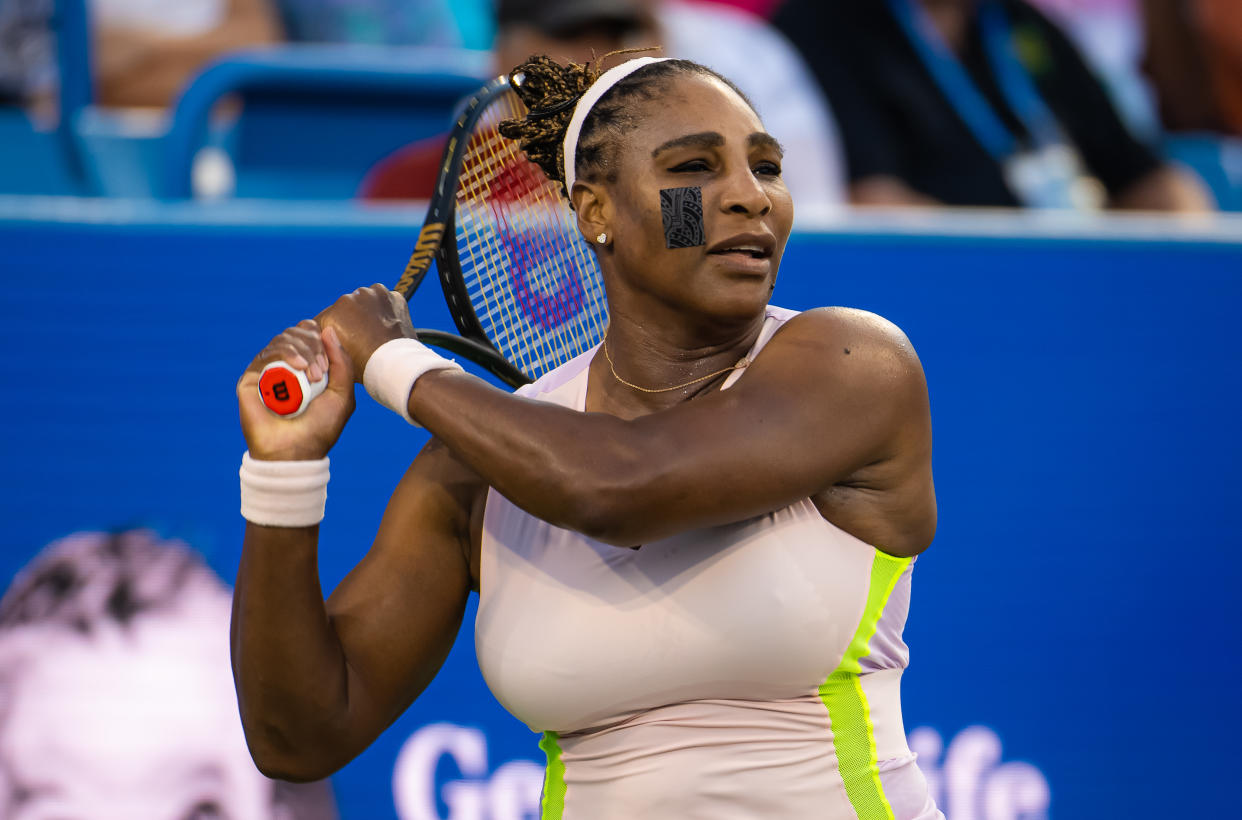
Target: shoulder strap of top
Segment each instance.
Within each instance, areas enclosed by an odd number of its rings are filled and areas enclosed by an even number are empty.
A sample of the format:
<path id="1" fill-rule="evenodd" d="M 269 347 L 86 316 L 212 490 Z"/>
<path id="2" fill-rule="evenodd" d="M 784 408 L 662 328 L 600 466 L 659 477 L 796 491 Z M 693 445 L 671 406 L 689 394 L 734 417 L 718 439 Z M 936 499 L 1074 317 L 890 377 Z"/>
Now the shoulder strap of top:
<path id="1" fill-rule="evenodd" d="M 797 315 L 800 312 L 770 305 L 766 309 L 765 322 L 758 337 L 746 357 L 749 362 L 753 362 L 765 346 L 785 322 Z M 730 388 L 745 371 L 746 367 L 740 367 L 730 374 L 721 387 L 722 390 Z"/>
<path id="2" fill-rule="evenodd" d="M 515 390 L 515 395 L 581 410 L 585 408 L 585 395 L 589 366 L 600 345 L 596 345 L 533 382 Z"/>

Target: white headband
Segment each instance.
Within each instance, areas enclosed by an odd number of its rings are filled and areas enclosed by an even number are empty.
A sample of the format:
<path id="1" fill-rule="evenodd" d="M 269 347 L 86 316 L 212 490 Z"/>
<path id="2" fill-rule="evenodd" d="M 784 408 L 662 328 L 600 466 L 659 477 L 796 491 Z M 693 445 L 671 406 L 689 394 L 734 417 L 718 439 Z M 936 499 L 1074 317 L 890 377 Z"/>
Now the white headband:
<path id="1" fill-rule="evenodd" d="M 567 193 L 571 193 L 575 180 L 576 147 L 585 120 L 596 103 L 615 85 L 632 73 L 645 66 L 673 58 L 642 57 L 630 60 L 613 67 L 599 76 L 583 95 L 576 104 L 563 142 L 564 170 Z"/>

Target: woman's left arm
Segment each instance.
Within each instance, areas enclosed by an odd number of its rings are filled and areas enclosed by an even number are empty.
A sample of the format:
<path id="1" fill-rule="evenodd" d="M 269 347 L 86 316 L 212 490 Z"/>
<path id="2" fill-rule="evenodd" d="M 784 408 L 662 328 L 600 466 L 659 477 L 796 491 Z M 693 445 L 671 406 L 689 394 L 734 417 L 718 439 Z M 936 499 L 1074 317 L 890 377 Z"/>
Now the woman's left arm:
<path id="1" fill-rule="evenodd" d="M 408 403 L 409 412 L 497 490 L 532 515 L 613 545 L 639 544 L 688 529 L 723 524 L 772 511 L 846 481 L 862 469 L 896 459 L 912 450 L 931 452 L 927 389 L 920 363 L 905 335 L 891 323 L 866 312 L 834 308 L 807 312 L 787 322 L 735 386 L 635 420 L 571 410 L 510 395 L 470 376 L 436 371 L 417 381 Z"/>

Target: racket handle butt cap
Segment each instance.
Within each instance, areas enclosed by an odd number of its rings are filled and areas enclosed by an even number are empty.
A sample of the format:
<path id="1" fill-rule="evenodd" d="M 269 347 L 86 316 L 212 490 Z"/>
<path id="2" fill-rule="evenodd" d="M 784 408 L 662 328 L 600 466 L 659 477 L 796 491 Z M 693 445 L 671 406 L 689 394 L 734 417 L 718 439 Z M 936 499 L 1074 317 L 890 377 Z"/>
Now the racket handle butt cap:
<path id="1" fill-rule="evenodd" d="M 327 373 L 313 383 L 309 381 L 304 371 L 296 369 L 284 361 L 279 360 L 267 364 L 260 373 L 258 389 L 262 401 L 272 413 L 288 418 L 293 418 L 303 413 L 314 399 L 325 390 L 328 382 Z"/>

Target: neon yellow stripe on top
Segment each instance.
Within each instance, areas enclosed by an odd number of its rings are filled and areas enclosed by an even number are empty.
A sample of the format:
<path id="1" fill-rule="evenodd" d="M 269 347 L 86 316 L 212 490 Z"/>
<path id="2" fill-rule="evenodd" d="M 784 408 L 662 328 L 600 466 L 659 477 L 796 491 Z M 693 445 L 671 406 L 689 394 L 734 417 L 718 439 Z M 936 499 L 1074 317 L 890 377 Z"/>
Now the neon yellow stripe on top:
<path id="1" fill-rule="evenodd" d="M 561 820 L 563 816 L 566 787 L 564 779 L 564 766 L 561 756 L 557 733 L 547 731 L 538 746 L 545 753 L 547 760 L 541 805 L 541 820 Z"/>
<path id="2" fill-rule="evenodd" d="M 880 780 L 873 725 L 867 700 L 859 679 L 860 659 L 870 652 L 870 643 L 895 585 L 912 559 L 892 557 L 877 550 L 871 570 L 869 590 L 862 618 L 840 664 L 819 688 L 819 695 L 828 710 L 839 767 L 848 798 L 859 820 L 894 820 L 894 815 Z"/>

